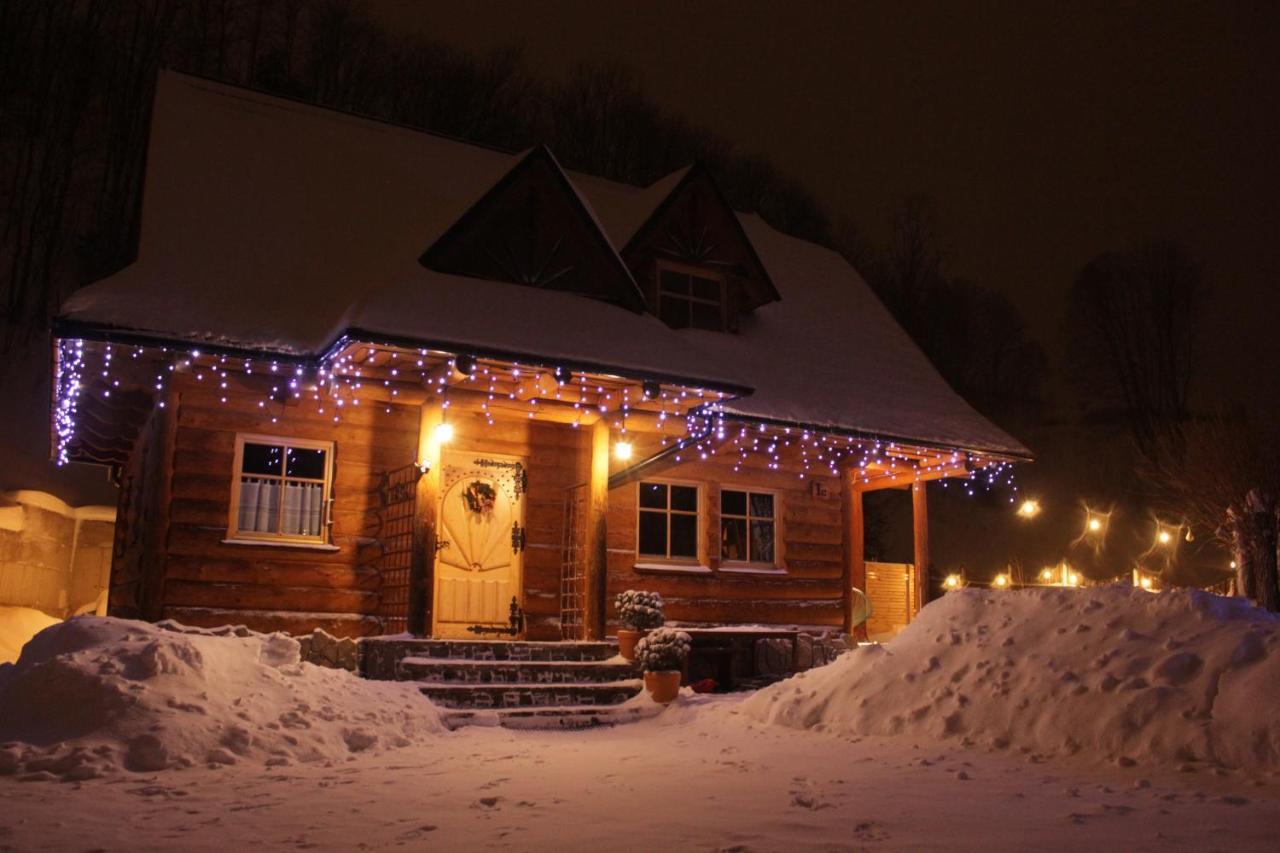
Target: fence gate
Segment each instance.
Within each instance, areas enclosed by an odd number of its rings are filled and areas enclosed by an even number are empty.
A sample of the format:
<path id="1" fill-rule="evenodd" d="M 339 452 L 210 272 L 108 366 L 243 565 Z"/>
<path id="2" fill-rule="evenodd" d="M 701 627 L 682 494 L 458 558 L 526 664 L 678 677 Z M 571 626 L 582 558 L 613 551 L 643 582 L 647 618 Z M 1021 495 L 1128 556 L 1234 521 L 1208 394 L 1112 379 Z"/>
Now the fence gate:
<path id="1" fill-rule="evenodd" d="M 585 483 L 566 490 L 564 507 L 560 605 L 560 627 L 562 639 L 575 640 L 586 640 L 585 611 L 585 515 L 588 488 Z"/>
<path id="2" fill-rule="evenodd" d="M 380 474 L 377 489 L 378 502 L 377 511 L 378 528 L 375 534 L 381 545 L 377 566 L 380 578 L 378 607 L 376 613 L 382 623 L 382 632 L 388 634 L 402 633 L 408 630 L 410 594 L 410 572 L 413 554 L 413 524 L 416 513 L 416 483 L 422 475 L 417 465 L 409 465 Z"/>

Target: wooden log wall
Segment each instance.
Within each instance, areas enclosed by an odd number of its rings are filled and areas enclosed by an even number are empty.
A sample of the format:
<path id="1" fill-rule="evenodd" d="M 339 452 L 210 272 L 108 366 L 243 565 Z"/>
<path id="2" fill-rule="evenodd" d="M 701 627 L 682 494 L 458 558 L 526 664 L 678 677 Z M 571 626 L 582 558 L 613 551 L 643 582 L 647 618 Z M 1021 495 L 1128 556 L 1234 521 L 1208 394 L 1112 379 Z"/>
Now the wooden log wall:
<path id="1" fill-rule="evenodd" d="M 135 619 L 157 619 L 162 613 L 164 540 L 170 479 L 168 461 L 172 454 L 173 432 L 172 411 L 166 408 L 155 408 L 139 432 L 127 465 L 120 471 L 120 485 L 109 582 L 108 613 L 113 616 Z"/>
<path id="2" fill-rule="evenodd" d="M 174 619 L 193 625 L 245 624 L 254 629 L 306 633 L 317 626 L 342 637 L 378 632 L 377 477 L 417 459 L 421 410 L 417 405 L 346 407 L 338 424 L 312 401 L 262 410 L 254 396 L 236 395 L 223 404 L 218 388 L 181 375 L 171 386 L 171 402 L 148 422 L 124 479 L 113 576 L 112 609 L 121 615 Z M 617 628 L 612 596 L 626 588 L 654 589 L 664 595 L 673 621 L 709 624 L 791 624 L 838 629 L 843 625 L 848 566 L 841 477 L 798 478 L 796 470 L 773 470 L 754 460 L 735 473 L 728 459 L 677 462 L 654 477 L 700 484 L 702 573 L 637 568 L 637 482 L 608 491 L 606 609 L 609 634 Z M 559 640 L 560 592 L 566 497 L 572 487 L 587 483 L 591 473 L 592 430 L 561 423 L 505 418 L 488 424 L 482 415 L 450 408 L 448 418 L 455 431 L 449 449 L 523 457 L 529 474 L 522 594 L 529 640 Z M 238 432 L 336 442 L 332 549 L 225 543 L 232 490 L 235 439 Z M 777 494 L 776 548 L 782 573 L 736 572 L 719 561 L 720 487 L 764 488 Z M 659 449 L 657 436 L 630 434 L 639 459 Z M 615 474 L 624 465 L 611 459 Z"/>
<path id="3" fill-rule="evenodd" d="M 628 483 L 609 492 L 609 606 L 610 632 L 618 627 L 612 603 L 613 595 L 631 587 L 662 593 L 669 619 L 693 623 L 798 625 L 839 630 L 843 627 L 846 565 L 840 478 L 834 476 L 800 479 L 794 470 L 772 470 L 760 463 L 745 465 L 736 473 L 728 458 L 678 463 L 650 479 L 699 483 L 701 520 L 700 563 L 708 571 L 696 572 L 637 568 L 637 519 L 638 483 Z M 720 566 L 720 492 L 722 488 L 759 488 L 777 493 L 775 546 L 783 573 L 747 573 Z"/>
<path id="4" fill-rule="evenodd" d="M 255 400 L 233 395 L 223 404 L 217 391 L 184 376 L 176 409 L 169 522 L 163 565 L 163 616 L 194 625 L 245 624 L 254 629 L 307 633 L 317 626 L 342 637 L 378 633 L 376 610 L 380 578 L 376 568 L 377 480 L 380 473 L 412 463 L 417 448 L 418 412 L 417 406 L 346 408 L 339 424 L 332 421 L 332 411 L 322 415 L 313 401 L 262 410 Z M 332 543 L 337 550 L 269 545 L 226 544 L 236 433 L 249 433 L 335 442 Z"/>

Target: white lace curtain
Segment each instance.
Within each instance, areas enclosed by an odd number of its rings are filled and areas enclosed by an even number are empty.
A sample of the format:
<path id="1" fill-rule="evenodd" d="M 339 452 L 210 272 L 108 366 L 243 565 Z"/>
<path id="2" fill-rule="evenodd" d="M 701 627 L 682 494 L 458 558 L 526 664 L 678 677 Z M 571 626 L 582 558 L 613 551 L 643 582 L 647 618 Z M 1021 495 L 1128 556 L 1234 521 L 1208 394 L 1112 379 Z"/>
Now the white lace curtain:
<path id="1" fill-rule="evenodd" d="M 241 481 L 238 521 L 240 531 L 263 532 L 307 536 L 320 535 L 323 513 L 323 483 L 285 482 L 275 479 L 244 476 Z M 281 513 L 281 491 L 283 487 L 283 513 Z"/>

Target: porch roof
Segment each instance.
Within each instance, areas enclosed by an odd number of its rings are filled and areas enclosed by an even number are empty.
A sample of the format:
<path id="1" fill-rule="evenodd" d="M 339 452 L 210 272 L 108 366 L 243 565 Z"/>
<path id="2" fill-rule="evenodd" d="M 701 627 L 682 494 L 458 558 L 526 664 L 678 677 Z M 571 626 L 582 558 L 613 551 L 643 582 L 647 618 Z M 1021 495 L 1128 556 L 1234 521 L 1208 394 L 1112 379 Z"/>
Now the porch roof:
<path id="1" fill-rule="evenodd" d="M 424 250 L 515 165 L 519 156 L 165 71 L 158 81 L 146 178 L 138 261 L 71 296 L 58 319 L 64 335 L 112 332 L 270 353 L 317 357 L 347 332 L 464 350 L 573 362 L 703 385 L 741 395 L 725 404 L 729 413 L 1027 458 L 1025 447 L 976 412 L 948 386 L 853 269 L 835 252 L 777 232 L 756 215 L 738 214 L 745 232 L 782 297 L 745 317 L 738 335 L 671 329 L 651 315 L 568 294 L 431 272 L 415 263 Z M 568 171 L 569 179 L 613 246 L 621 249 L 678 182 L 678 173 L 643 189 Z"/>

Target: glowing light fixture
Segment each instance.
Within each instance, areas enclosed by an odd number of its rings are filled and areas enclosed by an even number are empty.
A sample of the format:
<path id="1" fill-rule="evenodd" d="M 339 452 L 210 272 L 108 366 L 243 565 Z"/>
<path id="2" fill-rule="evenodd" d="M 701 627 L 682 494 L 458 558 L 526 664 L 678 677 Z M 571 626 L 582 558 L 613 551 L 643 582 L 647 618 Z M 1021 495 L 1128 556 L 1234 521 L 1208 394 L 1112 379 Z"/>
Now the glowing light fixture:
<path id="1" fill-rule="evenodd" d="M 1087 528 L 1089 532 L 1097 532 L 1101 530 L 1103 525 L 1101 519 L 1095 516 L 1091 516 L 1087 522 Z"/>
<path id="2" fill-rule="evenodd" d="M 1169 531 L 1162 528 L 1157 534 L 1157 541 L 1161 544 L 1167 544 L 1171 541 L 1172 537 Z"/>
<path id="3" fill-rule="evenodd" d="M 1042 570 L 1041 575 L 1041 579 L 1047 582 L 1052 581 L 1054 574 L 1054 569 L 1046 567 Z"/>
<path id="4" fill-rule="evenodd" d="M 947 575 L 944 581 L 945 588 L 949 590 L 959 588 L 961 582 L 959 575 L 953 573 Z"/>
<path id="5" fill-rule="evenodd" d="M 614 454 L 617 459 L 621 461 L 626 461 L 632 458 L 633 446 L 629 441 L 621 440 L 614 444 Z"/>
<path id="6" fill-rule="evenodd" d="M 1032 518 L 1040 513 L 1041 507 L 1038 501 L 1034 499 L 1027 499 L 1022 502 L 1017 511 L 1018 515 L 1024 518 Z"/>
<path id="7" fill-rule="evenodd" d="M 1009 587 L 1010 579 L 1007 574 L 1002 573 L 996 575 L 992 583 L 994 587 L 1003 589 Z"/>
<path id="8" fill-rule="evenodd" d="M 454 429 L 451 423 L 443 422 L 434 427 L 434 437 L 437 442 L 441 444 L 447 443 L 452 440 L 454 433 Z"/>

